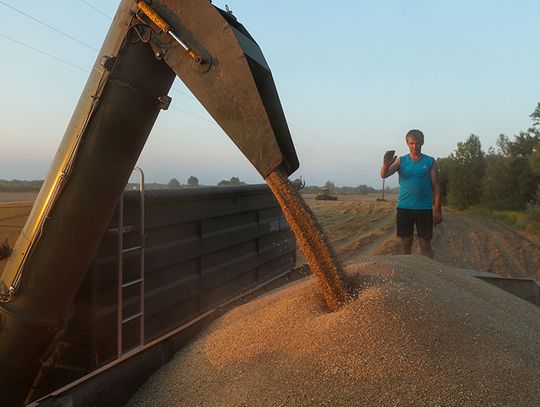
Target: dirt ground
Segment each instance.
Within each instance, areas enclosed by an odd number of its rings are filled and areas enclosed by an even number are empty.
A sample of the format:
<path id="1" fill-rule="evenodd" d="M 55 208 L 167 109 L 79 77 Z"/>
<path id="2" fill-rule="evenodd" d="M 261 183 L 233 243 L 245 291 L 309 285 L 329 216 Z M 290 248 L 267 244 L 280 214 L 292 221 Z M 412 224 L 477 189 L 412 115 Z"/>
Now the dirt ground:
<path id="1" fill-rule="evenodd" d="M 540 239 L 514 230 L 508 225 L 500 221 L 492 220 L 474 214 L 452 211 L 443 207 L 444 222 L 435 227 L 433 243 L 434 259 L 449 266 L 492 272 L 505 276 L 540 279 Z M 395 255 L 400 253 L 399 239 L 395 235 L 395 210 L 397 197 L 393 195 L 387 196 L 385 201 L 378 201 L 376 196 L 339 196 L 338 201 L 319 201 L 314 199 L 314 195 L 303 195 L 305 200 L 317 217 L 343 264 L 353 263 L 358 257 L 376 255 Z M 12 246 L 31 209 L 31 202 L 37 194 L 28 193 L 18 194 L 0 193 L 0 243 L 6 243 Z M 303 254 L 299 250 L 298 255 L 299 262 L 303 262 Z M 413 248 L 413 253 L 419 253 L 416 243 Z"/>
<path id="2" fill-rule="evenodd" d="M 31 192 L 20 193 L 16 193 L 0 192 L 0 202 L 4 203 L 5 202 L 32 202 L 36 199 L 37 195 L 37 193 Z"/>
<path id="3" fill-rule="evenodd" d="M 4 244 L 12 249 L 21 231 L 32 208 L 32 202 L 26 202 L 26 196 L 24 200 L 19 196 L 13 197 L 11 193 L 9 199 L 12 202 L 3 202 L 2 198 L 9 194 L 0 194 L 0 244 Z M 4 269 L 6 259 L 0 261 L 0 271 Z"/>
<path id="4" fill-rule="evenodd" d="M 488 219 L 474 214 L 458 212 L 443 208 L 443 223 L 435 227 L 433 243 L 434 259 L 446 265 L 496 273 L 504 276 L 540 279 L 540 239 L 515 231 L 508 225 L 500 221 Z M 342 196 L 336 201 L 319 201 L 308 195 L 303 197 L 317 217 L 342 262 L 346 264 L 355 262 L 358 257 L 376 255 L 394 255 L 400 253 L 400 241 L 395 235 L 395 220 L 396 196 L 389 196 L 386 201 L 377 201 L 377 196 L 352 197 Z M 416 242 L 412 253 L 420 253 Z M 302 253 L 298 252 L 299 262 L 303 258 Z"/>

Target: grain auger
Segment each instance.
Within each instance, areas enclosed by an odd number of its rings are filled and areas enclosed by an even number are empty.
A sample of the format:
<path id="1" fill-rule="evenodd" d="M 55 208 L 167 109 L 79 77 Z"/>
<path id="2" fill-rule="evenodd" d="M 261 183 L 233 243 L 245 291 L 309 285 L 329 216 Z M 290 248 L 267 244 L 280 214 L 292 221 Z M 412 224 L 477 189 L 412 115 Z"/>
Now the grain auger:
<path id="1" fill-rule="evenodd" d="M 144 1 L 122 0 L 77 106 L 28 219 L 0 275 L 0 404 L 5 405 L 21 405 L 58 329 L 66 318 L 73 300 L 160 110 L 166 110 L 171 102 L 168 93 L 176 76 L 181 79 L 264 178 L 286 178 L 298 168 L 299 164 L 269 67 L 257 43 L 231 13 L 215 7 L 207 0 L 164 0 Z"/>

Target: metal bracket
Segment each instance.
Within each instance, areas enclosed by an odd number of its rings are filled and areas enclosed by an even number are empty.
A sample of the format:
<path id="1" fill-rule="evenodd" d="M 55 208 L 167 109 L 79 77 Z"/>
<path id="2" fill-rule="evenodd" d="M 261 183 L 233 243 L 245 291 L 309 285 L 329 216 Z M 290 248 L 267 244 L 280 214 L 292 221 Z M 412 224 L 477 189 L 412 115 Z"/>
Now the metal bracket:
<path id="1" fill-rule="evenodd" d="M 100 61 L 100 65 L 107 71 L 111 71 L 113 67 L 116 60 L 116 57 L 108 55 L 105 55 L 101 57 Z"/>
<path id="2" fill-rule="evenodd" d="M 167 95 L 164 95 L 157 98 L 160 103 L 160 108 L 163 110 L 167 110 L 169 107 L 172 100 L 172 98 Z"/>

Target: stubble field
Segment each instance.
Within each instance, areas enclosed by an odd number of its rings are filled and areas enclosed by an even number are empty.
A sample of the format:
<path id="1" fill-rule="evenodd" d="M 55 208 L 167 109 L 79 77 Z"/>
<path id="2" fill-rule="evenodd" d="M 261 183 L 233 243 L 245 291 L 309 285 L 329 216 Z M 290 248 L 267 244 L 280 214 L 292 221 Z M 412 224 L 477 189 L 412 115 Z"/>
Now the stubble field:
<path id="1" fill-rule="evenodd" d="M 443 208 L 444 223 L 435 226 L 433 239 L 434 259 L 446 265 L 496 273 L 507 277 L 524 277 L 540 279 L 540 242 L 538 238 L 518 232 L 505 223 L 468 213 L 453 211 Z M 395 235 L 395 226 L 396 196 L 390 196 L 384 201 L 378 201 L 376 196 L 340 196 L 337 201 L 319 201 L 307 194 L 304 198 L 317 217 L 342 262 L 351 263 L 360 257 L 378 255 L 394 255 L 400 253 L 400 241 Z M 418 247 L 415 241 L 412 254 L 419 253 Z"/>
<path id="2" fill-rule="evenodd" d="M 505 223 L 468 213 L 453 211 L 443 207 L 444 222 L 435 227 L 433 243 L 434 259 L 446 265 L 462 268 L 493 272 L 504 276 L 540 279 L 540 239 L 517 231 Z M 306 202 L 315 214 L 338 255 L 339 260 L 346 264 L 366 256 L 381 255 L 394 255 L 400 253 L 399 239 L 395 235 L 395 221 L 396 195 L 387 196 L 385 201 L 377 200 L 378 196 L 340 196 L 337 201 L 319 201 L 314 199 L 314 195 L 302 195 Z M 0 193 L 0 241 L 12 246 L 31 209 L 31 202 L 37 195 L 32 193 Z M 415 242 L 413 254 L 420 253 Z M 300 250 L 298 256 L 300 262 L 304 259 Z"/>

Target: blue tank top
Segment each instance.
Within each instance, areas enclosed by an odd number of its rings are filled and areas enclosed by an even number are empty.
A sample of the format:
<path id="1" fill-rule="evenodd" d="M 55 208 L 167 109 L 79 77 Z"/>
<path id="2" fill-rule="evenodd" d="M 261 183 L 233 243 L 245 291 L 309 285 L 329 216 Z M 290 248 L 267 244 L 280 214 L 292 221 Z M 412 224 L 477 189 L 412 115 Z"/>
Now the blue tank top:
<path id="1" fill-rule="evenodd" d="M 430 172 L 433 165 L 434 159 L 424 154 L 417 162 L 413 161 L 408 154 L 401 157 L 398 170 L 400 187 L 398 199 L 398 207 L 405 209 L 427 210 L 432 208 L 432 185 Z"/>

